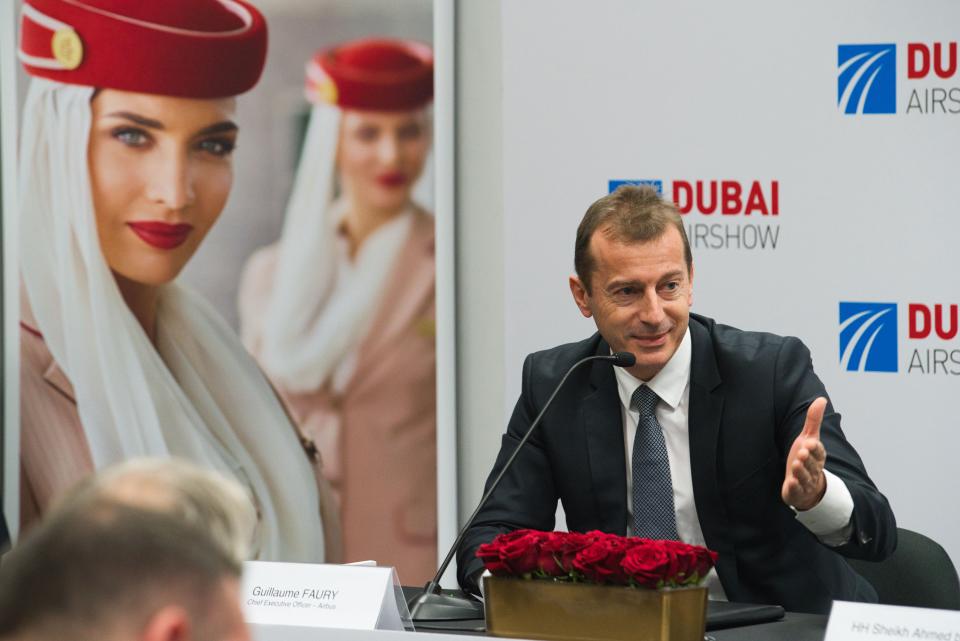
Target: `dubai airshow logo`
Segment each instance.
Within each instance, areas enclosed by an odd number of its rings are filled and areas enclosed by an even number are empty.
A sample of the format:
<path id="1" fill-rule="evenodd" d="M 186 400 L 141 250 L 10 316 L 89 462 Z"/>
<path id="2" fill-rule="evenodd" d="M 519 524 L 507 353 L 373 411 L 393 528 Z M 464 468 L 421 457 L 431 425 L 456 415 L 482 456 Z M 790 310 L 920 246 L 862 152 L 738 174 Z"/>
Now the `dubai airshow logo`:
<path id="1" fill-rule="evenodd" d="M 780 180 L 756 180 L 674 179 L 670 181 L 659 179 L 609 179 L 608 190 L 612 192 L 622 185 L 651 186 L 661 195 L 673 201 L 684 220 L 685 228 L 691 248 L 758 250 L 776 250 L 780 239 Z"/>
<path id="2" fill-rule="evenodd" d="M 958 78 L 958 42 L 911 42 L 898 44 L 839 44 L 837 50 L 837 105 L 841 113 L 851 115 L 896 114 L 898 101 L 904 106 L 903 114 L 960 114 L 960 85 L 949 86 L 940 81 Z M 906 54 L 898 70 L 898 48 Z"/>
<path id="3" fill-rule="evenodd" d="M 659 195 L 663 195 L 663 180 L 638 179 L 631 180 L 608 180 L 608 190 L 610 194 L 622 185 L 647 186 L 653 187 Z"/>
<path id="4" fill-rule="evenodd" d="M 840 365 L 843 370 L 854 372 L 903 372 L 907 374 L 960 375 L 960 346 L 956 342 L 960 334 L 960 305 L 911 303 L 906 304 L 871 302 L 839 302 L 839 323 Z M 907 347 L 903 366 L 898 365 L 899 344 Z M 905 322 L 898 322 L 898 312 L 906 310 Z M 902 337 L 897 329 L 906 326 L 906 333 Z"/>
<path id="5" fill-rule="evenodd" d="M 838 104 L 841 111 L 846 114 L 896 114 L 896 44 L 864 44 L 862 45 L 838 45 Z"/>
<path id="6" fill-rule="evenodd" d="M 847 371 L 897 372 L 897 304 L 891 303 L 840 302 L 839 307 L 840 337 L 840 366 Z"/>

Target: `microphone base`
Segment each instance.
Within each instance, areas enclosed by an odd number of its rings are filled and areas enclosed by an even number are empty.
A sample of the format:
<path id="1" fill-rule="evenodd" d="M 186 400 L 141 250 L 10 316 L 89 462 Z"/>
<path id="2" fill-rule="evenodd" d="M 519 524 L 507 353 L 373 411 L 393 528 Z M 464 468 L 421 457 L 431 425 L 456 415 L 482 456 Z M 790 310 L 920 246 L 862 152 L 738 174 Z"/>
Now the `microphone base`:
<path id="1" fill-rule="evenodd" d="M 459 596 L 451 594 L 443 594 L 439 592 L 439 586 L 431 582 L 420 594 L 410 600 L 408 606 L 413 624 L 444 621 L 462 621 L 484 619 L 484 614 L 483 602 L 466 596 Z"/>

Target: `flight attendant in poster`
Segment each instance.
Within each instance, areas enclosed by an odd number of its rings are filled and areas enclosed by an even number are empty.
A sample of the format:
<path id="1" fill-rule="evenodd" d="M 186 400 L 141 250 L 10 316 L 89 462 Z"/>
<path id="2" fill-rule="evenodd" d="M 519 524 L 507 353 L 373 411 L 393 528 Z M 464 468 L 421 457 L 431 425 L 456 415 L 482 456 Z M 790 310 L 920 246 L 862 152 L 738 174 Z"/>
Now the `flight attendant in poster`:
<path id="1" fill-rule="evenodd" d="M 24 110 L 20 160 L 21 302 L 21 525 L 27 526 L 44 513 L 64 490 L 93 470 L 135 456 L 178 456 L 230 475 L 246 487 L 259 513 L 259 557 L 268 560 L 318 561 L 339 559 L 339 529 L 328 486 L 269 384 L 238 339 L 206 302 L 174 281 L 222 212 L 232 185 L 232 151 L 238 139 L 234 97 L 250 89 L 260 77 L 266 52 L 266 25 L 259 11 L 241 0 L 154 0 L 132 3 L 109 0 L 31 0 L 22 6 L 20 57 L 32 79 Z"/>
<path id="2" fill-rule="evenodd" d="M 254 253 L 243 272 L 239 298 L 241 335 L 287 403 L 304 432 L 319 445 L 327 475 L 340 499 L 346 560 L 375 559 L 379 564 L 396 566 L 404 583 L 425 582 L 436 566 L 436 425 L 434 224 L 432 215 L 414 201 L 415 188 L 423 173 L 431 145 L 430 106 L 433 94 L 433 58 L 428 46 L 405 41 L 366 38 L 319 52 L 307 65 L 306 91 L 313 106 L 295 183 L 280 240 Z"/>

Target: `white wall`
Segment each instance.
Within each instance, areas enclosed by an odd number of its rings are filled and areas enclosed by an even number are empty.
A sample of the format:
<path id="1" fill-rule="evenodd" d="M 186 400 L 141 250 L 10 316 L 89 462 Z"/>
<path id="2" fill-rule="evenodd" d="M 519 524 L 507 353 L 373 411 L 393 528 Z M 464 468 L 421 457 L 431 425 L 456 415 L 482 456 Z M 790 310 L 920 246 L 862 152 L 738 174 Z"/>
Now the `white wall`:
<path id="1" fill-rule="evenodd" d="M 503 297 L 504 293 L 501 152 L 502 73 L 501 68 L 500 3 L 492 1 L 457 0 L 457 243 L 458 412 L 459 508 L 461 523 L 470 515 L 482 493 L 483 484 L 496 456 L 504 427 L 504 330 Z"/>
<path id="2" fill-rule="evenodd" d="M 901 357 L 916 349 L 958 350 L 958 339 L 918 342 L 905 335 L 907 303 L 955 305 L 960 299 L 956 237 L 958 114 L 907 114 L 906 94 L 915 86 L 960 87 L 960 75 L 916 83 L 905 75 L 907 42 L 956 42 L 956 3 L 936 2 L 920 13 L 899 2 L 849 2 L 837 7 L 823 2 L 802 8 L 761 3 L 640 6 L 630 2 L 563 3 L 459 1 L 458 184 L 460 518 L 464 518 L 479 497 L 516 394 L 521 356 L 532 350 L 581 337 L 592 329 L 574 311 L 563 279 L 571 267 L 573 229 L 588 204 L 605 191 L 607 178 L 781 180 L 783 249 L 773 256 L 695 247 L 699 268 L 694 310 L 746 328 L 799 335 L 810 344 L 817 369 L 844 416 L 845 431 L 862 454 L 873 479 L 890 499 L 901 525 L 933 536 L 960 560 L 959 512 L 929 496 L 950 491 L 958 422 L 953 405 L 958 376 L 911 372 L 900 357 L 899 373 L 847 372 L 839 363 L 837 305 L 844 301 L 890 301 L 899 304 Z M 838 44 L 897 42 L 898 113 L 890 116 L 844 116 L 836 109 Z M 812 269 L 804 270 L 798 257 L 813 247 Z M 716 222 L 695 211 L 687 221 Z M 525 251 L 538 258 L 527 265 Z"/>

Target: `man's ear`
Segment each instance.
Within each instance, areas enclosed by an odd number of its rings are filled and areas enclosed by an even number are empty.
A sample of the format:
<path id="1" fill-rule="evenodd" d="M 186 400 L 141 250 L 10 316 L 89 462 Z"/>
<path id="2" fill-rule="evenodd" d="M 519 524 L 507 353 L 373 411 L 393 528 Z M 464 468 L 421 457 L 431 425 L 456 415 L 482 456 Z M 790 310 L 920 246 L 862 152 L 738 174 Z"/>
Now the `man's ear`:
<path id="1" fill-rule="evenodd" d="M 570 276 L 569 281 L 569 286 L 575 301 L 583 316 L 589 318 L 593 315 L 590 306 L 590 295 L 587 291 L 582 282 L 577 276 Z"/>
<path id="2" fill-rule="evenodd" d="M 139 638 L 142 641 L 190 641 L 192 633 L 190 617 L 186 610 L 179 606 L 169 605 L 160 609 L 150 617 Z"/>
<path id="3" fill-rule="evenodd" d="M 688 266 L 688 307 L 692 307 L 693 295 L 693 285 L 694 269 L 692 263 Z"/>

